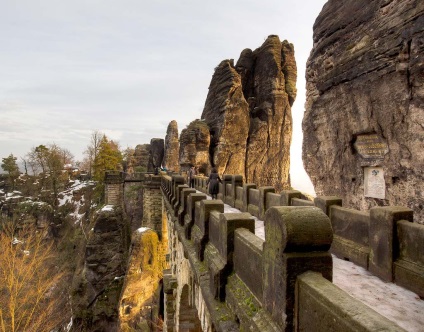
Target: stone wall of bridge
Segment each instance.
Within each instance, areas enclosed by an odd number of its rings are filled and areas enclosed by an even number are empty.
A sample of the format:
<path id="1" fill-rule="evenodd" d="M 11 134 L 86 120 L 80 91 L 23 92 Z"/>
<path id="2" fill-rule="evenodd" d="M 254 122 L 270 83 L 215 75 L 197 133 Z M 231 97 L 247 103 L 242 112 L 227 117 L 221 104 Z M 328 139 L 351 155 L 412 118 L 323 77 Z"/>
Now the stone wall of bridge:
<path id="1" fill-rule="evenodd" d="M 304 331 L 353 330 L 373 331 L 377 329 L 392 331 L 402 331 L 400 327 L 354 299 L 332 284 L 332 260 L 330 252 L 333 236 L 331 220 L 326 213 L 329 209 L 328 200 L 312 202 L 297 197 L 297 193 L 291 192 L 275 193 L 271 187 L 256 188 L 254 184 L 243 184 L 238 176 L 224 176 L 220 191 L 220 200 L 207 200 L 205 195 L 197 192 L 186 185 L 181 175 L 162 175 L 162 190 L 168 225 L 170 268 L 164 272 L 165 331 Z M 252 214 L 265 221 L 265 240 L 254 235 L 254 221 Z M 224 201 L 240 208 L 241 213 L 224 213 Z M 206 192 L 206 178 L 197 177 L 196 190 Z M 320 325 L 311 324 L 312 314 L 319 315 Z M 305 206 L 283 206 L 288 202 Z"/>
<path id="2" fill-rule="evenodd" d="M 366 212 L 342 207 L 343 203 L 341 198 L 334 196 L 318 196 L 313 201 L 305 199 L 301 192 L 294 190 L 286 190 L 276 194 L 273 187 L 266 187 L 256 188 L 256 184 L 243 184 L 241 176 L 235 175 L 224 175 L 218 197 L 228 204 L 242 211 L 250 213 L 258 218 L 263 219 L 267 210 L 273 206 L 315 206 L 321 209 L 330 219 L 333 231 L 333 240 L 330 252 L 343 259 L 352 261 L 366 269 L 386 282 L 394 282 L 424 297 L 424 248 L 420 245 L 424 240 L 424 225 L 413 222 L 413 211 L 409 208 L 397 206 L 389 206 L 375 207 Z M 207 178 L 198 176 L 195 182 L 196 188 L 202 192 L 207 193 Z"/>

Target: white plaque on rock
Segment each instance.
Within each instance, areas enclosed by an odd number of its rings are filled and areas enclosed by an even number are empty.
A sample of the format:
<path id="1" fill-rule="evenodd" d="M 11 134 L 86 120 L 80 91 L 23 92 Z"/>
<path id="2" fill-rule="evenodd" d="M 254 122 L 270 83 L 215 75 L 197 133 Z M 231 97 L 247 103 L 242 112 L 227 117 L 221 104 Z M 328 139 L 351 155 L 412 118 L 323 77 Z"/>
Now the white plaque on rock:
<path id="1" fill-rule="evenodd" d="M 382 167 L 364 167 L 364 193 L 365 197 L 368 197 L 381 199 L 385 199 L 385 187 L 384 172 Z"/>

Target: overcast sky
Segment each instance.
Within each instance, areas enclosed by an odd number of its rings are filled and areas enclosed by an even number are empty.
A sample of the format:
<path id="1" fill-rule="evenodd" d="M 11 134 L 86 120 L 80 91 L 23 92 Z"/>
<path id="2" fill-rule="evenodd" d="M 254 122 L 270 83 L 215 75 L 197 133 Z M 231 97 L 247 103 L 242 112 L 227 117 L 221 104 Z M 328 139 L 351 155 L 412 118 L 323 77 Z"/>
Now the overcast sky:
<path id="1" fill-rule="evenodd" d="M 301 127 L 305 98 L 305 64 L 312 46 L 312 26 L 326 0 L 225 0 L 158 0 L 2 0 L 0 21 L 0 158 L 11 154 L 22 158 L 33 146 L 54 143 L 69 150 L 80 160 L 93 130 L 101 130 L 110 138 L 118 140 L 123 148 L 150 142 L 153 137 L 165 137 L 167 125 L 173 119 L 177 120 L 180 131 L 191 121 L 201 116 L 214 68 L 224 59 L 237 59 L 244 48 L 257 49 L 269 35 L 274 34 L 294 44 L 298 71 L 297 98 L 293 107 L 294 127 L 293 143 L 291 151 L 292 186 L 298 190 L 313 191 L 301 162 Z"/>

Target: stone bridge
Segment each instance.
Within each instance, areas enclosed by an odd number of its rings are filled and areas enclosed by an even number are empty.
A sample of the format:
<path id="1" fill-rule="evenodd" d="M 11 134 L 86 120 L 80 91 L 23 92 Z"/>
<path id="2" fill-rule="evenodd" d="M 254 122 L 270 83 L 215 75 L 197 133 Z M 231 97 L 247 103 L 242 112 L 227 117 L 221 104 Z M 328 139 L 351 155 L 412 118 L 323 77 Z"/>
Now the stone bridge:
<path id="1" fill-rule="evenodd" d="M 146 190 L 143 200 L 144 213 L 143 222 L 158 230 L 166 230 L 162 237 L 168 244 L 168 269 L 163 272 L 162 290 L 164 331 L 377 331 L 404 331 L 399 325 L 376 312 L 332 283 L 333 273 L 333 254 L 356 263 L 384 280 L 397 283 L 424 297 L 424 248 L 418 244 L 424 243 L 424 225 L 413 223 L 413 211 L 402 207 L 377 207 L 367 211 L 358 211 L 342 207 L 342 200 L 336 197 L 317 197 L 312 201 L 305 199 L 300 192 L 292 190 L 278 193 L 271 187 L 256 188 L 256 184 L 244 184 L 241 176 L 224 175 L 217 201 L 207 197 L 206 177 L 196 177 L 194 189 L 187 186 L 182 175 L 143 175 Z M 241 212 L 225 212 L 224 203 Z M 260 233 L 255 225 L 263 220 L 264 232 Z M 159 219 L 167 225 L 160 226 Z"/>
<path id="2" fill-rule="evenodd" d="M 416 246 L 424 241 L 424 226 L 412 222 L 412 210 L 401 207 L 380 207 L 364 212 L 343 208 L 341 199 L 334 197 L 317 197 L 313 202 L 302 198 L 299 191 L 287 191 L 277 194 L 272 187 L 256 188 L 256 184 L 243 184 L 241 176 L 224 175 L 218 200 L 207 199 L 206 178 L 197 176 L 194 189 L 188 187 L 180 175 L 162 175 L 162 188 L 164 212 L 167 216 L 170 257 L 170 269 L 164 272 L 165 331 L 373 331 L 377 330 L 402 331 L 401 327 L 351 297 L 332 283 L 333 270 L 331 253 L 359 264 L 386 281 L 394 281 L 424 297 L 424 249 Z M 259 219 L 264 220 L 265 234 L 263 239 L 255 235 L 255 221 Z M 224 213 L 224 202 L 239 209 L 241 213 Z"/>

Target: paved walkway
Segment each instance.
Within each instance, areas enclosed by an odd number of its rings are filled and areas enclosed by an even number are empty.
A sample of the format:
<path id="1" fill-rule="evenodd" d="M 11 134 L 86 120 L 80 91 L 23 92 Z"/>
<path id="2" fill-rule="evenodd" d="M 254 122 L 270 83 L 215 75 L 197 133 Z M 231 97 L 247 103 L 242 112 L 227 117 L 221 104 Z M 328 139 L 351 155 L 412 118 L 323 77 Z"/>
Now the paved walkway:
<path id="1" fill-rule="evenodd" d="M 424 332 L 424 300 L 421 300 L 416 294 L 397 285 L 392 283 L 386 283 L 371 274 L 366 270 L 350 262 L 339 259 L 333 255 L 333 283 L 353 297 L 357 299 L 387 318 L 393 321 L 406 330 L 410 332 Z M 265 233 L 264 222 L 255 218 L 255 234 L 260 238 L 265 239 Z M 238 213 L 240 211 L 226 204 L 224 204 L 224 213 Z"/>

